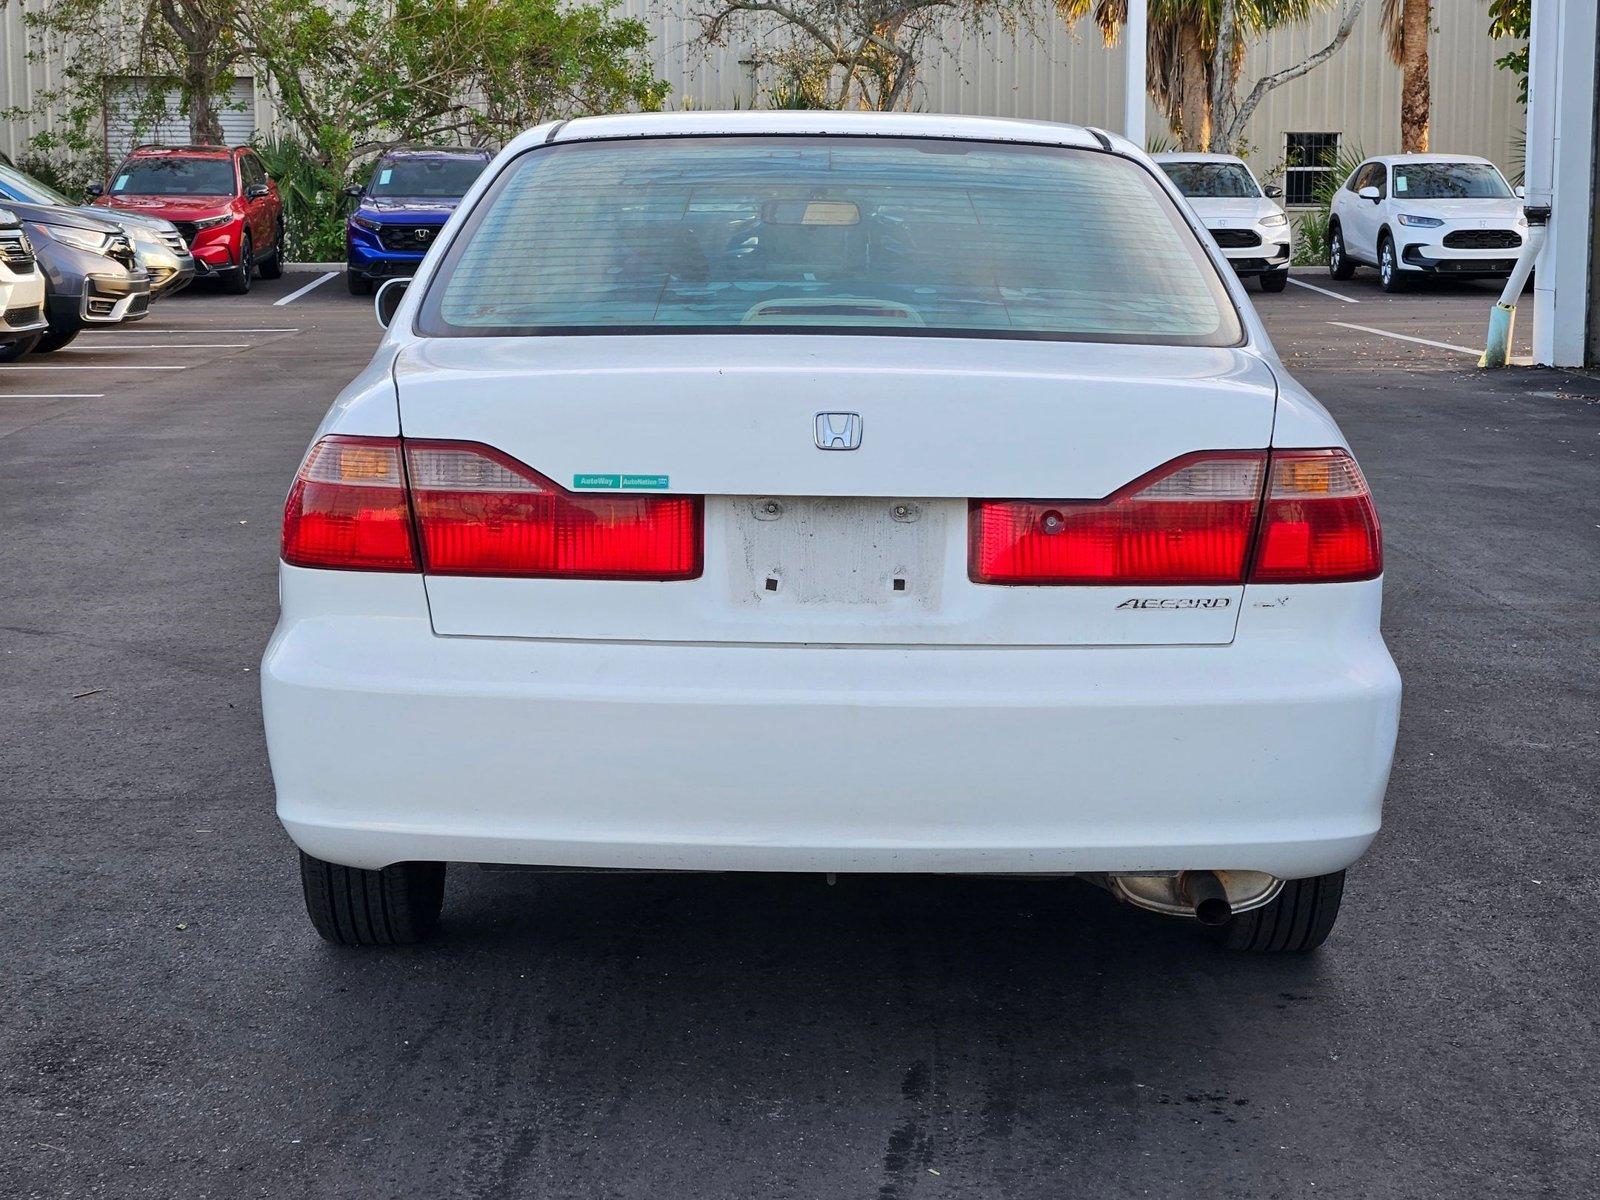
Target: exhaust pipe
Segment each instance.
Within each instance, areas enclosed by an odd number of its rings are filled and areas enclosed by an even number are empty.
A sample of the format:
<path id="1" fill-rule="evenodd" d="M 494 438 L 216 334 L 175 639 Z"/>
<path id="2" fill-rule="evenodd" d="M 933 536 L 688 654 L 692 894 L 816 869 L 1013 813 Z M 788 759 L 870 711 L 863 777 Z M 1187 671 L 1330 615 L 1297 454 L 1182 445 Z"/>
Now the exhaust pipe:
<path id="1" fill-rule="evenodd" d="M 1227 890 L 1215 872 L 1209 871 L 1185 871 L 1179 878 L 1179 892 L 1184 900 L 1193 910 L 1195 918 L 1202 924 L 1210 926 L 1221 926 L 1233 919 L 1233 908 L 1229 900 Z"/>

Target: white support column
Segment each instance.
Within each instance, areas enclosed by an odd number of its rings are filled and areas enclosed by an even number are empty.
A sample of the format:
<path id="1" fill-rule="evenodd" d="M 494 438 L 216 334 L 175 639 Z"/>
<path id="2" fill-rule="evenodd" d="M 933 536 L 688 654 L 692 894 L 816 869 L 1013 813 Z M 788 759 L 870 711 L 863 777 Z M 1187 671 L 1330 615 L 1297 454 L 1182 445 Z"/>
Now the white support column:
<path id="1" fill-rule="evenodd" d="M 1147 14 L 1148 0 L 1128 0 L 1128 10 L 1123 32 L 1125 47 L 1125 106 L 1123 128 L 1124 135 L 1143 150 L 1146 144 L 1147 68 Z"/>
<path id="2" fill-rule="evenodd" d="M 1537 262 L 1534 304 L 1533 356 L 1536 363 L 1560 366 L 1584 366 L 1590 279 L 1591 234 L 1595 201 L 1593 194 L 1596 97 L 1597 15 L 1595 0 L 1534 0 L 1530 46 L 1530 90 L 1526 150 L 1527 205 L 1552 207 L 1547 240 Z"/>

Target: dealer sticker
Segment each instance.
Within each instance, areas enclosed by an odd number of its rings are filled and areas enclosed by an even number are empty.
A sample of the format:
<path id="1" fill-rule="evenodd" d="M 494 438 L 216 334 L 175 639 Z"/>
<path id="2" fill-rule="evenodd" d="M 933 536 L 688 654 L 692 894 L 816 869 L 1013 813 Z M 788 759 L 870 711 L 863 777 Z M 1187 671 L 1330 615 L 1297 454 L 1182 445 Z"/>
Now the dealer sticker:
<path id="1" fill-rule="evenodd" d="M 578 489 L 638 489 L 661 490 L 669 487 L 669 476 L 664 474 L 578 474 L 573 476 L 573 488 Z"/>

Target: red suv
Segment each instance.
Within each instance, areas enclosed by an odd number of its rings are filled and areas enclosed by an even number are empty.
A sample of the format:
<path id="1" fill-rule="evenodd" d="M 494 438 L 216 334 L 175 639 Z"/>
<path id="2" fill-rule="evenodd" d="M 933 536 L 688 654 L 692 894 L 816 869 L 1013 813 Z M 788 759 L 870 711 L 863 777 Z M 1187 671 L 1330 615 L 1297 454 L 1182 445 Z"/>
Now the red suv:
<path id="1" fill-rule="evenodd" d="M 145 145 L 135 148 L 121 163 L 107 187 L 90 189 L 95 205 L 149 214 L 173 221 L 189 243 L 199 277 L 219 276 L 232 294 L 247 293 L 256 268 L 266 280 L 281 275 L 284 253 L 283 209 L 277 188 L 250 147 Z"/>

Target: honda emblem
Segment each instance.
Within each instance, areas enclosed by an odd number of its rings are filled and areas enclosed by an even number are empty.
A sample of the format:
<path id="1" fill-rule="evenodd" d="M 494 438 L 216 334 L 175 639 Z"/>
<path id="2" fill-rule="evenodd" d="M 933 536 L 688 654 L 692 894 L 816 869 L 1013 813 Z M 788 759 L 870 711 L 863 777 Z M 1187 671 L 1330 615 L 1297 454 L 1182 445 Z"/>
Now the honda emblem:
<path id="1" fill-rule="evenodd" d="M 853 412 L 823 412 L 817 414 L 815 420 L 815 445 L 823 450 L 856 450 L 861 444 L 863 425 L 862 416 Z"/>

